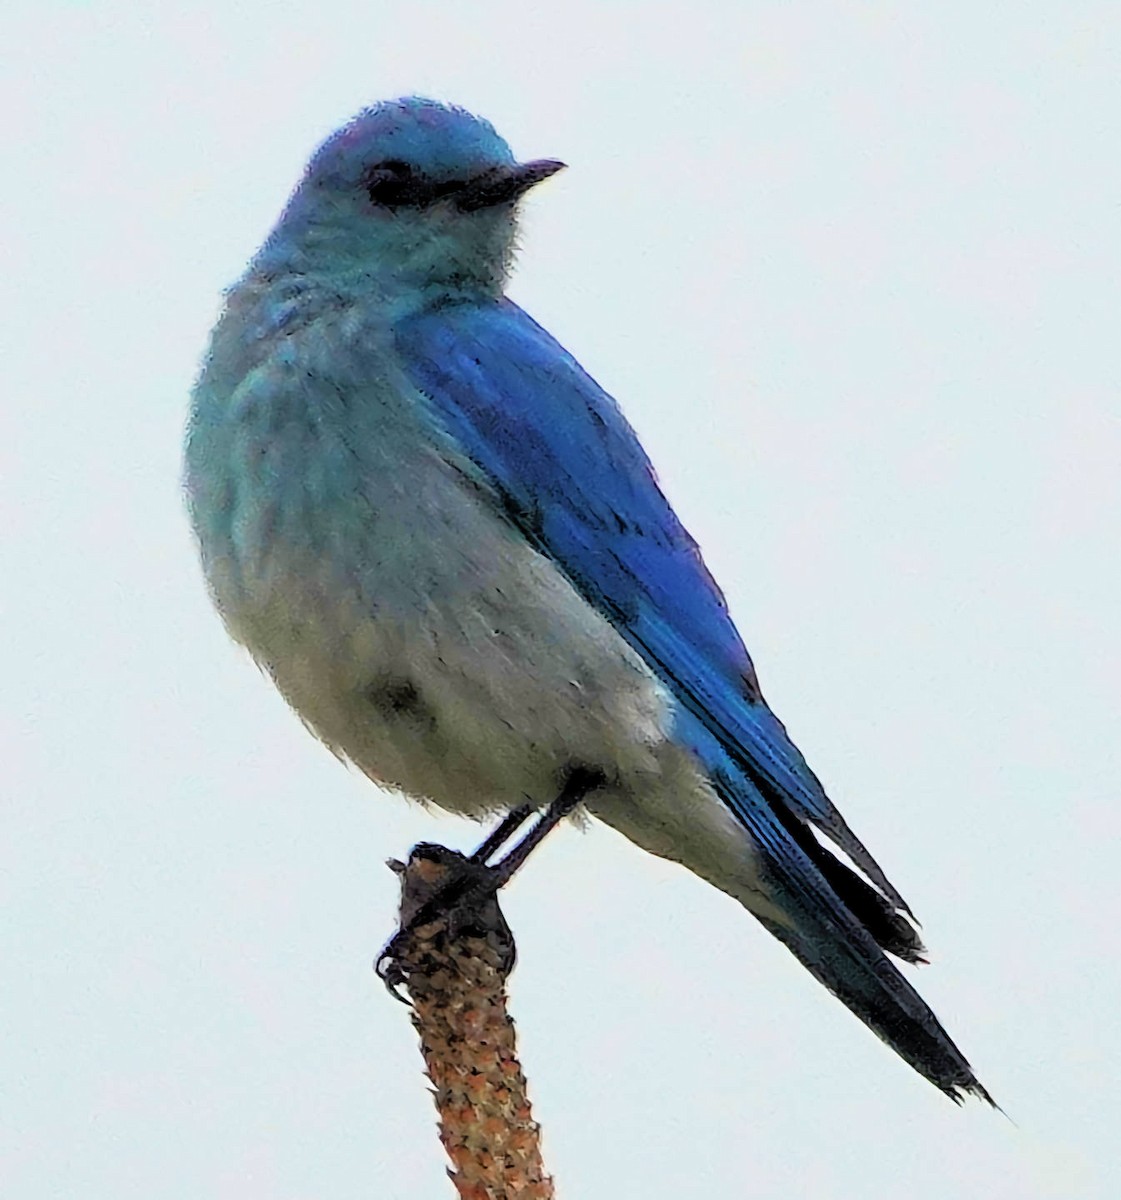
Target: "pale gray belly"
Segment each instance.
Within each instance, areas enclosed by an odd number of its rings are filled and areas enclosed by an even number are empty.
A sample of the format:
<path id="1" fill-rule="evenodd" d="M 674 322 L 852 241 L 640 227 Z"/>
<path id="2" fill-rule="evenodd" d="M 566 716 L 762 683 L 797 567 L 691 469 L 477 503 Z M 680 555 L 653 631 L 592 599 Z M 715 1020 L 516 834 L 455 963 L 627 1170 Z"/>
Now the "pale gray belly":
<path id="1" fill-rule="evenodd" d="M 443 458 L 431 453 L 410 464 L 407 487 L 391 486 L 367 498 L 377 516 L 361 546 L 323 528 L 327 511 L 317 513 L 315 536 L 281 538 L 243 579 L 233 603 L 221 603 L 221 581 L 212 581 L 231 631 L 270 673 L 287 700 L 325 743 L 377 781 L 454 811 L 476 814 L 551 800 L 566 770 L 575 763 L 599 767 L 611 778 L 641 787 L 654 784 L 670 720 L 669 699 L 657 679 L 611 625 L 583 600 L 553 564 L 533 550 Z"/>
<path id="2" fill-rule="evenodd" d="M 739 824 L 715 794 L 697 760 L 671 738 L 672 703 L 665 688 L 609 623 L 585 602 L 554 565 L 536 552 L 436 459 L 413 472 L 408 495 L 382 497 L 377 524 L 386 544 L 370 541 L 358 558 L 341 564 L 336 554 L 313 555 L 286 542 L 260 561 L 260 571 L 222 601 L 223 580 L 211 579 L 228 627 L 271 675 L 287 700 L 324 744 L 379 783 L 447 810 L 478 818 L 529 802 L 541 807 L 553 800 L 573 765 L 601 768 L 609 782 L 590 796 L 584 807 L 645 850 L 684 865 L 768 919 L 784 920 L 767 898 L 754 851 Z M 318 536 L 313 542 L 328 547 L 334 539 Z"/>

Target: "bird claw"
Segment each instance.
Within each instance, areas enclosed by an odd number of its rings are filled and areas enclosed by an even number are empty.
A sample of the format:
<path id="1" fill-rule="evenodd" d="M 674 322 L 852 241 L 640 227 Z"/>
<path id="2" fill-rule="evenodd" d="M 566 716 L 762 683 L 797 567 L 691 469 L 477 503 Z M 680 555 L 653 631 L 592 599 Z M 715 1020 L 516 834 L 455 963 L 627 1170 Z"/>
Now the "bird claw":
<path id="1" fill-rule="evenodd" d="M 386 943 L 373 964 L 375 972 L 391 996 L 408 1007 L 412 1007 L 412 1000 L 400 990 L 407 982 L 407 973 L 402 966 L 400 955 L 405 943 L 405 937 L 410 931 L 406 929 L 398 932 Z"/>

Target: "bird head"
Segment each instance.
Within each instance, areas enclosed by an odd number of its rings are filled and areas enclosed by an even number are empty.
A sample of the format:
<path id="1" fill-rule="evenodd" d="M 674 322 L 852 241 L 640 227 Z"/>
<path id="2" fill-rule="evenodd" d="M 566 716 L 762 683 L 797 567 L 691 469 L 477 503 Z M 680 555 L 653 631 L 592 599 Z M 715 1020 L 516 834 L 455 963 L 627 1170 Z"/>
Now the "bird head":
<path id="1" fill-rule="evenodd" d="M 517 163 L 508 146 L 489 123 L 462 110 L 418 97 L 384 102 L 362 111 L 317 150 L 262 253 L 267 265 L 285 258 L 298 269 L 371 282 L 389 297 L 478 289 L 500 293 L 509 271 L 516 232 L 515 208 L 528 189 L 564 167 L 554 159 Z"/>

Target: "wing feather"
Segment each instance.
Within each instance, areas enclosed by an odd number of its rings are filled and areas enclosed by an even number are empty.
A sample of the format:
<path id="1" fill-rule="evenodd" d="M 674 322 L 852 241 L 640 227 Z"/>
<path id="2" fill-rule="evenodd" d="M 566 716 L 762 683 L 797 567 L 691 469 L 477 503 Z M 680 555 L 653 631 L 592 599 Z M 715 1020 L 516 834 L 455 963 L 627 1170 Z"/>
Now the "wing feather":
<path id="1" fill-rule="evenodd" d="M 487 305 L 457 305 L 424 312 L 400 324 L 396 343 L 407 370 L 457 440 L 495 486 L 523 533 L 564 572 L 588 601 L 606 615 L 687 710 L 704 725 L 761 793 L 776 806 L 783 804 L 831 838 L 897 909 L 910 910 L 831 801 L 761 694 L 749 655 L 730 617 L 724 597 L 705 566 L 699 550 L 664 497 L 651 464 L 615 402 L 551 336 L 509 300 Z"/>

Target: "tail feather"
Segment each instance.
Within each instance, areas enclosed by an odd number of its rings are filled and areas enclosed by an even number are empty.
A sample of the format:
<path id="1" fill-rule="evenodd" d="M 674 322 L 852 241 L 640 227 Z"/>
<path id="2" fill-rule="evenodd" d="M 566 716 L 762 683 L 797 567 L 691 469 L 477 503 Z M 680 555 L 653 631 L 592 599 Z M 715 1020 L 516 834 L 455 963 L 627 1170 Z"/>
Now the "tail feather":
<path id="1" fill-rule="evenodd" d="M 818 870 L 840 901 L 883 949 L 909 963 L 925 963 L 925 948 L 911 919 L 818 841 L 810 828 L 785 806 L 780 796 L 769 797 L 771 808 L 793 841 Z"/>
<path id="2" fill-rule="evenodd" d="M 996 1107 L 994 1099 L 976 1077 L 970 1065 L 922 999 L 885 959 L 880 973 L 869 969 L 871 964 L 857 962 L 823 949 L 802 930 L 794 930 L 760 917 L 762 924 L 792 951 L 805 967 L 907 1063 L 958 1104 L 970 1094 Z"/>
<path id="3" fill-rule="evenodd" d="M 695 751 L 708 766 L 709 776 L 722 800 L 740 821 L 760 857 L 769 900 L 785 920 L 761 913 L 754 915 L 801 961 L 814 976 L 917 1071 L 957 1103 L 968 1094 L 995 1103 L 925 1001 L 885 955 L 885 950 L 909 962 L 922 961 L 923 948 L 915 928 L 899 908 L 821 845 L 810 828 L 778 796 L 765 795 L 699 724 L 688 730 Z"/>

